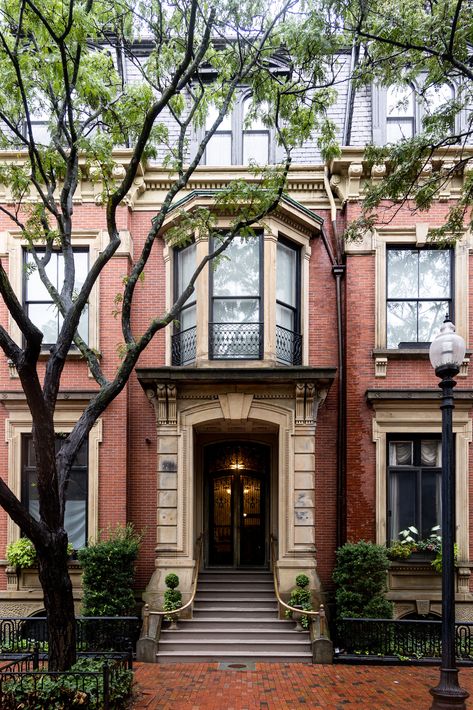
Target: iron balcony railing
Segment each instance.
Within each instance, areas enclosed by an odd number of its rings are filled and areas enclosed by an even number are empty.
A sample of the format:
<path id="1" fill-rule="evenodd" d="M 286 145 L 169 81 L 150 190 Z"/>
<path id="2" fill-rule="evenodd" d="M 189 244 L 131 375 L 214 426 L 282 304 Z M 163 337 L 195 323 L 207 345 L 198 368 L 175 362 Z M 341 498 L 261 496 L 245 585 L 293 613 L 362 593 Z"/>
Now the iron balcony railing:
<path id="1" fill-rule="evenodd" d="M 240 359 L 252 360 L 263 359 L 263 338 L 264 330 L 262 321 L 252 323 L 209 323 L 209 359 Z M 302 335 L 281 326 L 276 326 L 276 351 L 278 362 L 289 365 L 302 365 Z M 172 361 L 172 366 L 183 366 L 195 362 L 196 356 L 196 326 L 184 330 L 175 332 L 171 337 Z"/>
<path id="2" fill-rule="evenodd" d="M 171 341 L 172 353 L 172 366 L 178 366 L 185 365 L 194 362 L 196 358 L 196 326 L 184 330 L 173 333 Z"/>
<path id="3" fill-rule="evenodd" d="M 279 325 L 276 328 L 276 353 L 278 361 L 290 365 L 302 365 L 302 335 L 298 333 L 289 330 Z"/>
<path id="4" fill-rule="evenodd" d="M 259 322 L 252 322 L 248 323 L 209 323 L 209 355 L 211 359 L 262 359 L 263 355 L 263 323 Z"/>
<path id="5" fill-rule="evenodd" d="M 369 656 L 385 656 L 413 660 L 441 658 L 441 620 L 379 619 L 344 619 L 338 624 L 337 633 L 337 644 L 341 651 L 340 660 L 345 656 L 355 656 L 365 658 Z M 473 662 L 473 622 L 457 622 L 455 639 L 456 645 L 456 656 L 458 660 Z"/>

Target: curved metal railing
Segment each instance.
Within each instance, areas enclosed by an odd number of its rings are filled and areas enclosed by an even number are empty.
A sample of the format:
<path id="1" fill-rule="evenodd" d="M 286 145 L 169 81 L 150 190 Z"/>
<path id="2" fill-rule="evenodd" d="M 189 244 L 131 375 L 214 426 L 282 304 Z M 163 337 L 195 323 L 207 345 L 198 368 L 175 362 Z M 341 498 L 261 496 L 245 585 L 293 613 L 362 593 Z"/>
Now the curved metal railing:
<path id="1" fill-rule="evenodd" d="M 302 614 L 308 617 L 311 622 L 318 620 L 319 622 L 319 635 L 324 637 L 326 631 L 325 610 L 323 604 L 320 604 L 319 611 L 311 610 L 302 610 L 287 603 L 281 598 L 279 590 L 279 575 L 275 551 L 277 540 L 272 534 L 270 539 L 271 545 L 271 554 L 274 588 L 278 603 L 285 609 L 298 614 Z"/>
<path id="2" fill-rule="evenodd" d="M 190 599 L 183 605 L 177 609 L 165 611 L 163 610 L 150 610 L 148 604 L 145 604 L 143 615 L 143 630 L 145 635 L 148 635 L 149 625 L 149 618 L 151 615 L 164 617 L 167 616 L 174 616 L 178 617 L 182 612 L 190 607 L 194 601 L 197 589 L 198 577 L 201 565 L 203 542 L 203 534 L 201 534 L 196 542 L 197 552 L 196 561 L 196 565 L 193 572 L 193 575 Z"/>

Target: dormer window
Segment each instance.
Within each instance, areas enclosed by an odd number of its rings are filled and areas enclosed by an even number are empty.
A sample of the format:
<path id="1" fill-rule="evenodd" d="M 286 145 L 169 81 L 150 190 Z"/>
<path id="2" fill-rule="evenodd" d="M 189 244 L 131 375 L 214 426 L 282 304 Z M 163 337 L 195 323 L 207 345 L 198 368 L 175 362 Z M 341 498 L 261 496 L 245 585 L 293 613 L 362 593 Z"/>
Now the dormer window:
<path id="1" fill-rule="evenodd" d="M 264 124 L 261 118 L 257 118 L 250 122 L 248 120 L 248 113 L 251 107 L 252 101 L 252 97 L 247 97 L 243 102 L 242 108 L 243 118 L 242 136 L 243 164 L 248 166 L 252 161 L 263 165 L 270 162 L 269 152 L 270 142 L 270 134 L 268 129 Z M 262 112 L 265 107 L 261 107 Z"/>
<path id="2" fill-rule="evenodd" d="M 402 139 L 411 138 L 414 134 L 416 129 L 415 122 L 414 99 L 414 91 L 412 86 L 391 86 L 387 88 L 386 100 L 387 104 L 386 113 L 386 143 L 395 143 Z"/>
<path id="3" fill-rule="evenodd" d="M 205 161 L 207 165 L 218 166 L 232 165 L 232 119 L 231 115 L 227 115 L 223 119 L 218 128 L 208 142 L 205 153 Z M 210 105 L 206 121 L 206 131 L 209 131 L 218 116 L 218 110 L 213 106 Z"/>

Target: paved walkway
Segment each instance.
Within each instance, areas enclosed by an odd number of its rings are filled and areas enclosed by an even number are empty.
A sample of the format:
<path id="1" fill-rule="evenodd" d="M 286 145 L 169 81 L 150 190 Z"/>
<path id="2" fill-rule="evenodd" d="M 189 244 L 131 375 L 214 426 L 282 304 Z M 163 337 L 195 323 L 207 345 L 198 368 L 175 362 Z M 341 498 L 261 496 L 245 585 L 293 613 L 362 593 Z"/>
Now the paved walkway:
<path id="1" fill-rule="evenodd" d="M 166 665 L 137 663 L 135 676 L 138 694 L 132 710 L 277 710 L 282 709 L 303 710 L 428 710 L 431 704 L 430 687 L 437 685 L 439 677 L 438 668 L 413 666 L 391 667 L 370 666 L 279 664 L 256 664 L 255 670 L 221 670 L 218 663 L 194 664 L 174 664 Z M 461 685 L 471 694 L 466 706 L 473 709 L 473 668 L 462 668 L 459 676 Z"/>

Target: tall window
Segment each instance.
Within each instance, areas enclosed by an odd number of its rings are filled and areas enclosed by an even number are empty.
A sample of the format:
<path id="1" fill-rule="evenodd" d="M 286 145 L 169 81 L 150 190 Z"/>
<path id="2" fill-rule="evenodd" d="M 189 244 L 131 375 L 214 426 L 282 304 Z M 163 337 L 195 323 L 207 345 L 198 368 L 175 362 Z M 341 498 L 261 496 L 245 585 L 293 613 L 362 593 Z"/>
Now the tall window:
<path id="1" fill-rule="evenodd" d="M 243 165 L 247 165 L 253 161 L 259 164 L 267 164 L 269 161 L 269 131 L 260 118 L 256 118 L 250 122 L 248 118 L 248 113 L 251 107 L 252 101 L 252 97 L 247 97 L 243 103 L 243 116 L 242 137 L 243 159 Z M 259 110 L 264 111 L 264 105 Z"/>
<path id="2" fill-rule="evenodd" d="M 394 143 L 404 138 L 409 138 L 413 136 L 416 130 L 415 119 L 414 91 L 411 86 L 397 86 L 393 85 L 388 87 L 387 92 L 386 121 L 386 143 Z"/>
<path id="3" fill-rule="evenodd" d="M 172 340 L 172 365 L 184 365 L 195 360 L 196 352 L 196 300 L 194 291 L 181 309 L 179 317 L 179 324 L 175 326 L 175 331 Z M 174 265 L 174 301 L 178 298 L 187 286 L 196 266 L 196 245 L 192 244 L 175 252 Z"/>
<path id="4" fill-rule="evenodd" d="M 209 337 L 209 356 L 214 359 L 261 359 L 263 344 L 262 301 L 262 238 L 258 236 L 253 238 L 236 237 L 229 246 L 211 273 L 211 285 Z"/>
<path id="5" fill-rule="evenodd" d="M 280 362 L 297 365 L 302 363 L 302 338 L 300 334 L 300 314 L 299 310 L 300 292 L 300 250 L 284 241 L 278 241 L 277 248 L 276 308 L 276 324 L 277 328 L 276 343 L 277 357 Z"/>
<path id="6" fill-rule="evenodd" d="M 452 250 L 436 249 L 387 248 L 387 348 L 395 348 L 414 343 L 429 343 L 438 331 L 447 311 L 452 318 Z"/>
<path id="7" fill-rule="evenodd" d="M 29 317 L 32 321 L 43 333 L 43 346 L 51 345 L 56 343 L 63 322 L 63 318 L 43 283 L 35 266 L 32 254 L 25 250 L 24 255 L 24 304 Z M 64 259 L 61 252 L 53 252 L 46 268 L 46 272 L 52 284 L 57 290 L 61 289 L 64 278 Z M 81 288 L 88 272 L 88 250 L 74 250 L 75 278 L 75 291 L 78 292 Z M 87 305 L 83 311 L 79 322 L 78 333 L 87 343 L 88 339 L 88 310 Z M 41 256 L 39 249 L 37 253 Z"/>
<path id="8" fill-rule="evenodd" d="M 210 139 L 206 147 L 205 156 L 205 161 L 207 165 L 218 166 L 232 165 L 232 119 L 231 115 L 226 115 L 217 129 Z M 210 106 L 208 112 L 206 122 L 206 131 L 209 131 L 217 117 L 218 111 L 215 107 Z"/>
<path id="9" fill-rule="evenodd" d="M 68 479 L 66 490 L 66 497 L 64 525 L 70 542 L 76 550 L 86 545 L 87 539 L 87 509 L 88 487 L 88 449 L 87 442 L 83 443 L 78 453 Z M 39 520 L 39 507 L 35 453 L 31 435 L 23 435 L 22 440 L 22 501 L 27 507 L 32 516 Z M 61 438 L 58 437 L 56 445 L 57 451 L 61 444 Z"/>
<path id="10" fill-rule="evenodd" d="M 413 525 L 419 532 L 419 538 L 429 538 L 433 528 L 441 523 L 441 441 L 439 437 L 415 436 L 400 436 L 390 440 L 388 446 L 388 505 L 389 539 L 392 541 L 399 540 L 399 532 Z"/>

